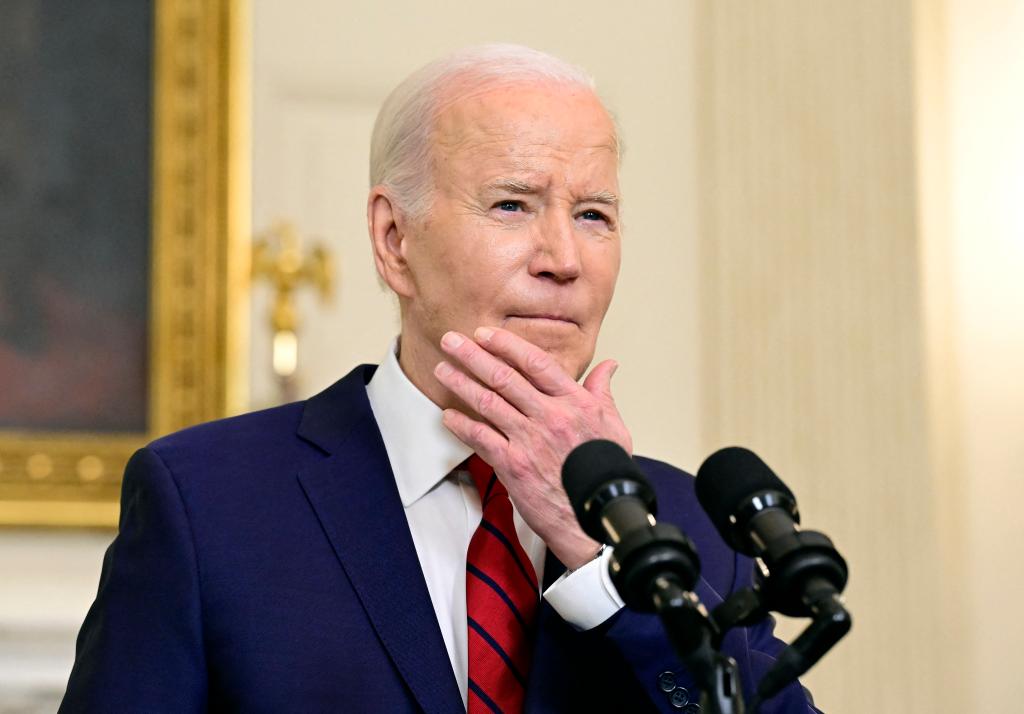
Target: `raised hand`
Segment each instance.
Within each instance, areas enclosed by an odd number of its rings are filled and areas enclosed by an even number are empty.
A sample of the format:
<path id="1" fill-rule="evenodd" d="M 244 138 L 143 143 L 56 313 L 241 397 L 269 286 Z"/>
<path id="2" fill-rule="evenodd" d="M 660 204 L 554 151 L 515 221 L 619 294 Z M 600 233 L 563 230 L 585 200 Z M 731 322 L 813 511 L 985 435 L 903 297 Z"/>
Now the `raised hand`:
<path id="1" fill-rule="evenodd" d="M 561 484 L 561 466 L 571 450 L 583 442 L 598 438 L 613 440 L 632 453 L 632 440 L 614 403 L 609 384 L 618 364 L 611 360 L 602 361 L 592 369 L 580 386 L 549 353 L 512 333 L 499 328 L 478 327 L 472 340 L 456 332 L 445 333 L 440 345 L 453 362 L 443 361 L 434 369 L 436 378 L 474 412 L 470 414 L 454 409 L 444 410 L 443 422 L 448 429 L 494 467 L 521 516 L 567 568 L 577 568 L 593 556 L 599 545 L 580 530 Z"/>

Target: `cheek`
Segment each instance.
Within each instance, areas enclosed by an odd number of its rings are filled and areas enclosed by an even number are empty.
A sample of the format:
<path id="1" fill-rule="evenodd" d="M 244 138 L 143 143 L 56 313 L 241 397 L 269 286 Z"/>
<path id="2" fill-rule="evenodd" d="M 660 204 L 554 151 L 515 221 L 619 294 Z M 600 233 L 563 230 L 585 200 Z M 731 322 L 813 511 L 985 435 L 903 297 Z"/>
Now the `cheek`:
<path id="1" fill-rule="evenodd" d="M 589 271 L 594 289 L 594 296 L 595 302 L 601 305 L 606 309 L 611 300 L 617 280 L 620 266 L 620 250 L 618 240 L 595 247 L 591 257 Z"/>
<path id="2" fill-rule="evenodd" d="M 501 302 L 497 299 L 510 282 L 522 260 L 523 249 L 519 241 L 509 240 L 509 236 L 488 234 L 487 230 L 469 226 L 449 226 L 447 232 L 426 237 L 412 267 L 418 278 L 420 297 L 437 311 L 452 315 L 463 314 L 467 316 L 484 318 L 488 310 Z"/>
<path id="3" fill-rule="evenodd" d="M 449 257 L 450 261 L 449 268 L 454 276 L 458 276 L 465 281 L 474 293 L 481 295 L 494 295 L 500 293 L 503 288 L 527 262 L 528 250 L 528 241 L 518 239 L 515 235 L 480 230 L 465 236 L 458 250 L 452 251 Z"/>

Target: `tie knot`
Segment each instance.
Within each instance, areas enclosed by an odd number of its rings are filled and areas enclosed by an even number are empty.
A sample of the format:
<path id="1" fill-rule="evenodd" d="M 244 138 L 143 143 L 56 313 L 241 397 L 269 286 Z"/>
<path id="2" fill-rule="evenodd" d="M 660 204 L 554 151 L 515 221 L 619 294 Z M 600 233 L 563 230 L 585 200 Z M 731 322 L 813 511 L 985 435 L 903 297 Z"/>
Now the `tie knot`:
<path id="1" fill-rule="evenodd" d="M 481 500 L 481 504 L 485 505 L 490 499 L 499 494 L 507 493 L 504 487 L 496 477 L 493 468 L 478 455 L 474 454 L 465 462 Z"/>

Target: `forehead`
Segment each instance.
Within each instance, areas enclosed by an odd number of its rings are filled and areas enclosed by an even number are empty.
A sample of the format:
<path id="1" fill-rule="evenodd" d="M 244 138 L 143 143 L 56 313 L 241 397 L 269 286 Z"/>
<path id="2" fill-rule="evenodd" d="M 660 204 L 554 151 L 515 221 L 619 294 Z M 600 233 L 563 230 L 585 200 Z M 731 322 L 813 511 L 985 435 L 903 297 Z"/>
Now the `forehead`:
<path id="1" fill-rule="evenodd" d="M 617 180 L 618 150 L 615 127 L 609 115 L 594 93 L 584 88 L 553 84 L 516 84 L 464 94 L 447 104 L 437 117 L 434 132 L 435 158 L 442 173 L 461 175 L 473 174 L 482 178 L 487 174 L 497 172 L 564 174 L 563 179 Z"/>

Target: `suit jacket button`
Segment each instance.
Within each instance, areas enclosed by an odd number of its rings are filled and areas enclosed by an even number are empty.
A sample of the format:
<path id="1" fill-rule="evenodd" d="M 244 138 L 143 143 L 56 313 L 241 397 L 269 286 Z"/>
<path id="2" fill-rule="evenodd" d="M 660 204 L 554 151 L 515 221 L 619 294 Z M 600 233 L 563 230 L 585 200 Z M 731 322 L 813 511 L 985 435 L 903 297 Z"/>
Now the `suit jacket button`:
<path id="1" fill-rule="evenodd" d="M 672 707 L 676 709 L 680 709 L 688 712 L 690 711 L 688 706 L 689 700 L 689 693 L 687 689 L 682 687 L 678 687 L 669 694 L 669 701 Z"/>
<path id="2" fill-rule="evenodd" d="M 676 677 L 674 672 L 670 671 L 665 671 L 658 676 L 657 680 L 659 687 L 663 692 L 670 693 L 676 688 Z"/>
<path id="3" fill-rule="evenodd" d="M 683 714 L 698 714 L 701 710 L 701 706 L 695 703 L 691 703 L 686 706 L 683 711 Z"/>

